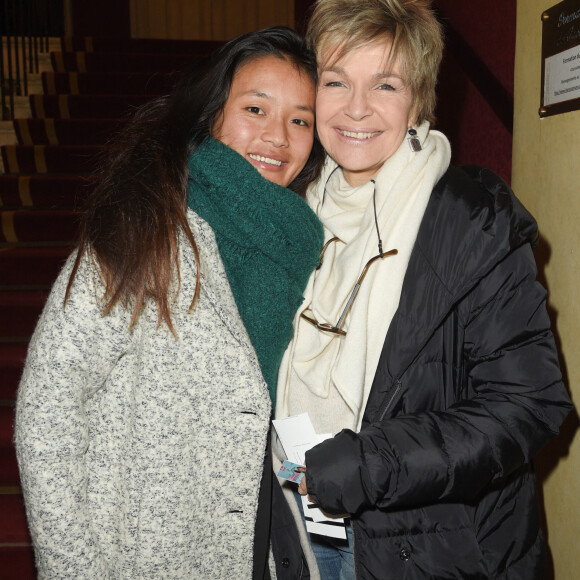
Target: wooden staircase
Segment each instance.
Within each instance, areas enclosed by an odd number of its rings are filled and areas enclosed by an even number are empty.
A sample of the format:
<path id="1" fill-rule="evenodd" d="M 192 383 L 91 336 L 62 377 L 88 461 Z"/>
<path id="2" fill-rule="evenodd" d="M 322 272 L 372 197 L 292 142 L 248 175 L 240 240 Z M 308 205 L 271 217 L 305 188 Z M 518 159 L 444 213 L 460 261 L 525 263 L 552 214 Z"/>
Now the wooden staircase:
<path id="1" fill-rule="evenodd" d="M 32 548 L 26 522 L 13 443 L 14 410 L 18 384 L 25 358 L 27 346 L 53 281 L 74 245 L 80 209 L 89 189 L 89 176 L 94 167 L 95 157 L 105 147 L 110 136 L 122 126 L 131 110 L 155 96 L 169 92 L 181 70 L 202 59 L 221 44 L 217 42 L 131 39 L 64 38 L 51 40 L 52 51 L 44 56 L 44 70 L 30 82 L 39 92 L 16 100 L 16 121 L 0 123 L 0 491 L 0 580 L 25 580 L 35 578 Z"/>

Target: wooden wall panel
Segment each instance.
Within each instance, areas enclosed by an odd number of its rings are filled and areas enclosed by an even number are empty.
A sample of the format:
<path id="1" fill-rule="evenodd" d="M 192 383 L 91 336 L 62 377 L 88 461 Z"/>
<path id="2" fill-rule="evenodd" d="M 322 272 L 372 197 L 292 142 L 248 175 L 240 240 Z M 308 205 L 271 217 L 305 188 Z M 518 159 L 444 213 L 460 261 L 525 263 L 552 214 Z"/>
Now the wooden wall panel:
<path id="1" fill-rule="evenodd" d="M 212 39 L 212 18 L 211 14 L 212 8 L 212 0 L 193 0 L 184 2 L 181 0 L 181 34 L 180 38 L 193 39 L 208 40 Z"/>
<path id="2" fill-rule="evenodd" d="M 258 8 L 259 0 L 247 2 L 241 2 L 234 0 L 223 0 L 224 7 L 223 12 L 215 14 L 215 17 L 223 27 L 222 38 L 230 38 L 254 29 L 260 28 L 257 17 L 259 12 Z"/>
<path id="3" fill-rule="evenodd" d="M 210 13 L 211 15 L 211 39 L 224 39 L 228 38 L 225 25 L 227 19 L 233 19 L 234 17 L 226 12 L 226 0 L 213 0 Z"/>
<path id="4" fill-rule="evenodd" d="M 183 13 L 186 5 L 192 3 L 186 2 L 184 3 L 179 0 L 166 0 L 166 36 L 170 35 L 170 31 L 179 31 L 180 37 L 183 33 L 184 26 L 183 23 Z M 197 18 L 192 21 L 196 22 Z"/>
<path id="5" fill-rule="evenodd" d="M 137 38 L 162 38 L 227 40 L 239 34 L 273 25 L 283 25 L 294 27 L 294 0 L 280 0 L 276 2 L 267 0 L 130 0 L 131 24 L 131 36 Z"/>

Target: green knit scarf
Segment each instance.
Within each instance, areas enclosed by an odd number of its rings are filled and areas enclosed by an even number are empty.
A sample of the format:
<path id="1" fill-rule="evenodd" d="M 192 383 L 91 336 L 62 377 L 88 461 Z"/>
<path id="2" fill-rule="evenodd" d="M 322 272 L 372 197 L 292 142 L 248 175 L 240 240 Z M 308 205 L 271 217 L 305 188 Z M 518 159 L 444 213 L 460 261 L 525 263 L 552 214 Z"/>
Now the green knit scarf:
<path id="1" fill-rule="evenodd" d="M 239 312 L 255 350 L 274 405 L 279 364 L 293 333 L 292 319 L 303 299 L 303 292 L 310 274 L 317 263 L 323 240 L 322 226 L 305 201 L 294 192 L 268 181 L 238 153 L 214 139 L 208 137 L 188 160 L 189 172 L 188 203 L 190 208 L 203 218 L 212 227 Z"/>

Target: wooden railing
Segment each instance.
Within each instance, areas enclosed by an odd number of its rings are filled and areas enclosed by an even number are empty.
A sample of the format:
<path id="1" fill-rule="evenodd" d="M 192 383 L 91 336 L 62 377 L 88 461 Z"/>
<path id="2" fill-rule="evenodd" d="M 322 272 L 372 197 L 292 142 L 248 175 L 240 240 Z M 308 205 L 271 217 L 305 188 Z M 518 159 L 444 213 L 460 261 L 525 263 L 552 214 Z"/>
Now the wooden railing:
<path id="1" fill-rule="evenodd" d="M 28 95 L 28 83 L 29 75 L 38 72 L 38 54 L 48 49 L 48 39 L 52 36 L 62 36 L 64 32 L 63 0 L 0 0 L 0 98 L 1 120 L 13 119 L 15 97 Z"/>

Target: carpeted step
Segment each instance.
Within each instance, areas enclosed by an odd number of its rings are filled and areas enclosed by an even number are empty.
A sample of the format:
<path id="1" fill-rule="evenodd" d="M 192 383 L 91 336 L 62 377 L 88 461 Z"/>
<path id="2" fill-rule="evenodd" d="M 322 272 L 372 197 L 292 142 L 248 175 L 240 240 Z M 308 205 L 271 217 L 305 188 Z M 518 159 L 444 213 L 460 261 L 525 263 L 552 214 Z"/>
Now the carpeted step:
<path id="1" fill-rule="evenodd" d="M 13 343 L 0 343 L 0 400 L 15 400 L 18 386 L 21 376 L 27 353 L 28 344 L 25 342 L 15 342 Z M 4 326 L 0 325 L 0 331 Z"/>
<path id="2" fill-rule="evenodd" d="M 12 244 L 20 243 L 45 242 L 56 243 L 61 246 L 66 245 L 71 246 L 77 235 L 79 213 L 74 210 L 8 210 L 0 211 L 0 216 L 2 229 L 0 233 L 0 242 Z"/>
<path id="3" fill-rule="evenodd" d="M 111 94 L 142 94 L 157 95 L 170 93 L 178 78 L 178 74 L 156 72 L 152 73 L 87 73 L 67 72 L 63 73 L 43 72 L 41 76 L 44 94 Z"/>
<path id="4" fill-rule="evenodd" d="M 152 95 L 41 95 L 37 94 L 29 96 L 32 118 L 61 118 L 65 119 L 76 118 L 95 118 L 100 119 L 125 118 L 134 108 L 142 105 L 154 98 Z"/>
<path id="5" fill-rule="evenodd" d="M 8 494 L 4 495 L 0 495 L 0 512 L 2 515 L 2 525 L 0 525 L 0 545 L 8 543 L 25 543 L 30 544 L 31 540 L 28 532 L 24 504 L 21 494 Z"/>
<path id="6" fill-rule="evenodd" d="M 86 176 L 74 176 L 62 175 L 58 176 L 48 175 L 0 175 L 0 206 L 9 209 L 22 207 L 43 209 L 56 208 L 69 208 L 80 207 L 89 193 L 91 185 Z"/>
<path id="7" fill-rule="evenodd" d="M 4 445 L 5 444 L 0 445 L 0 486 L 10 486 L 12 487 L 20 485 L 20 480 L 14 445 L 11 443 Z M 13 437 L 13 427 L 10 432 L 10 436 Z"/>
<path id="8" fill-rule="evenodd" d="M 19 292 L 6 291 L 0 292 L 0 320 L 2 321 L 0 327 L 0 336 L 6 341 L 17 342 L 15 341 L 29 338 L 32 334 L 35 328 L 43 308 L 49 291 L 36 290 L 34 291 L 17 291 Z"/>
<path id="9" fill-rule="evenodd" d="M 14 128 L 20 145 L 103 145 L 117 132 L 123 127 L 124 121 L 117 119 L 56 119 L 40 118 L 38 119 L 18 119 L 14 121 Z"/>
<path id="10" fill-rule="evenodd" d="M 8 405 L 3 404 L 0 400 L 0 487 L 9 486 L 20 486 L 20 481 L 16 457 L 16 453 L 13 442 L 14 436 L 14 430 L 15 408 L 14 404 Z"/>
<path id="11" fill-rule="evenodd" d="M 80 175 L 89 174 L 94 171 L 97 160 L 96 156 L 102 151 L 102 147 L 93 145 L 57 146 L 36 145 L 32 146 L 24 145 L 8 145 L 0 147 L 6 174 L 16 174 L 21 173 L 32 174 L 36 173 L 41 174 L 51 173 Z"/>
<path id="12" fill-rule="evenodd" d="M 22 498 L 19 492 L 19 476 L 13 443 L 14 405 L 28 345 L 52 284 L 69 253 L 78 227 L 78 213 L 73 209 L 81 207 L 91 188 L 89 173 L 110 136 L 121 128 L 135 108 L 171 90 L 177 78 L 176 71 L 194 66 L 223 42 L 126 39 L 71 40 L 62 52 L 51 55 L 56 72 L 43 74 L 43 87 L 48 94 L 29 96 L 33 119 L 20 119 L 14 123 L 20 146 L 2 150 L 4 165 L 10 173 L 0 176 L 0 515 L 0 579 L 34 580 L 35 576 L 33 557 Z"/>
<path id="13" fill-rule="evenodd" d="M 12 444 L 14 433 L 14 427 L 15 409 L 14 402 L 11 400 L 7 402 L 4 400 L 0 400 L 0 450 L 7 448 L 13 448 Z M 0 481 L 0 486 L 5 485 L 17 485 L 15 482 L 10 484 Z M 0 478 L 1 476 L 2 469 L 0 469 Z"/>
<path id="14" fill-rule="evenodd" d="M 127 52 L 164 53 L 162 52 L 179 53 L 209 54 L 224 45 L 224 41 L 210 40 L 188 40 L 172 39 L 93 37 L 69 37 L 61 37 L 61 51 L 66 52 L 76 51 L 97 52 L 110 52 L 114 53 Z"/>
<path id="15" fill-rule="evenodd" d="M 0 544 L 0 580 L 34 580 L 36 576 L 33 551 L 31 547 L 28 543 L 21 545 L 11 543 L 10 545 L 4 545 Z"/>
<path id="16" fill-rule="evenodd" d="M 0 249 L 0 289 L 7 290 L 14 286 L 23 289 L 29 287 L 49 287 L 54 281 L 71 251 L 71 247 L 13 247 Z"/>
<path id="17" fill-rule="evenodd" d="M 103 72 L 112 73 L 135 72 L 171 72 L 182 71 L 199 64 L 203 60 L 204 55 L 188 53 L 179 54 L 171 53 L 88 53 L 84 51 L 76 51 L 72 52 L 54 52 L 50 54 L 53 72 L 77 72 L 81 73 L 92 72 L 96 73 Z"/>

